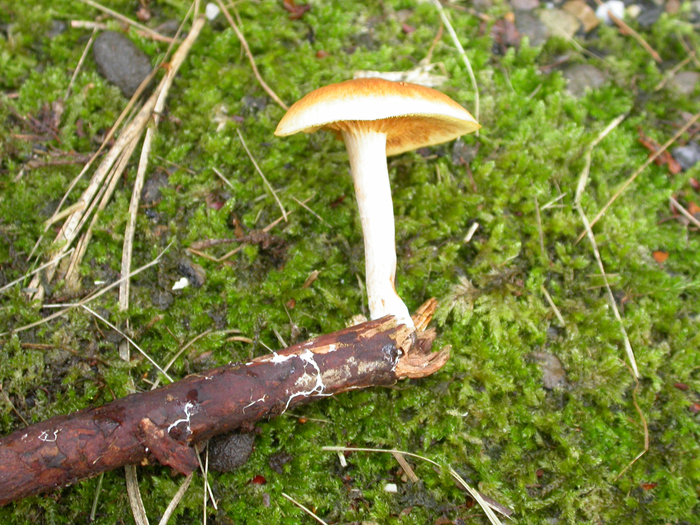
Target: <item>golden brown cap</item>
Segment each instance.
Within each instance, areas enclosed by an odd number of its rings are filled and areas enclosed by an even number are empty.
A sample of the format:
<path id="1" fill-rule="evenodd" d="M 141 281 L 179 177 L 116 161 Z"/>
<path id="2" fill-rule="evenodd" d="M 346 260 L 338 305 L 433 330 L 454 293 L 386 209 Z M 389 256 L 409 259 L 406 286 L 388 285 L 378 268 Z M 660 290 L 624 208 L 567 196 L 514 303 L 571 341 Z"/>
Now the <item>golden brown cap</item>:
<path id="1" fill-rule="evenodd" d="M 310 133 L 322 128 L 339 131 L 364 130 L 381 131 L 387 133 L 387 155 L 394 155 L 422 147 L 442 143 L 475 131 L 481 127 L 466 109 L 439 91 L 419 85 L 401 82 L 393 82 L 377 78 L 364 78 L 345 81 L 320 88 L 308 94 L 293 105 L 279 123 L 275 132 L 275 136 L 286 136 L 301 132 Z"/>

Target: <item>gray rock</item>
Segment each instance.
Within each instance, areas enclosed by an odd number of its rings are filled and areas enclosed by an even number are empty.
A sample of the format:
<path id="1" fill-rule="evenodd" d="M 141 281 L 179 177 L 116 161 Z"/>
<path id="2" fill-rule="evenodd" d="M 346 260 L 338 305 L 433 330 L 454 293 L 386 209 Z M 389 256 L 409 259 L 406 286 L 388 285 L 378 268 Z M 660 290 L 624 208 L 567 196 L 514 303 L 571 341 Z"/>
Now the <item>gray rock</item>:
<path id="1" fill-rule="evenodd" d="M 515 24 L 517 29 L 520 34 L 528 37 L 531 46 L 538 46 L 545 43 L 549 35 L 547 28 L 543 22 L 533 13 L 526 11 L 515 11 Z"/>
<path id="2" fill-rule="evenodd" d="M 67 28 L 67 24 L 60 20 L 53 20 L 51 24 L 51 28 L 49 30 L 46 35 L 49 38 L 54 38 L 65 32 Z"/>
<path id="3" fill-rule="evenodd" d="M 539 365 L 542 371 L 542 378 L 545 389 L 553 389 L 557 387 L 561 387 L 566 385 L 566 373 L 559 359 L 553 354 L 546 352 L 533 352 L 531 355 Z"/>
<path id="4" fill-rule="evenodd" d="M 151 73 L 152 69 L 149 57 L 134 45 L 125 35 L 112 31 L 104 31 L 96 38 L 93 45 L 94 51 L 94 57 L 100 72 L 108 81 L 116 85 L 126 97 L 130 98 L 144 79 Z"/>
<path id="5" fill-rule="evenodd" d="M 568 68 L 564 72 L 564 76 L 568 82 L 567 90 L 573 96 L 579 98 L 583 96 L 588 89 L 595 89 L 601 86 L 606 80 L 605 74 L 593 66 L 588 64 L 579 64 Z"/>
<path id="6" fill-rule="evenodd" d="M 700 162 L 700 145 L 694 142 L 689 142 L 687 145 L 673 149 L 672 154 L 674 158 L 681 166 L 685 170 L 691 169 L 695 165 Z"/>
<path id="7" fill-rule="evenodd" d="M 513 10 L 520 11 L 528 11 L 538 8 L 540 3 L 539 0 L 511 0 L 511 6 Z"/>
<path id="8" fill-rule="evenodd" d="M 246 433 L 233 432 L 212 438 L 209 443 L 209 466 L 214 470 L 220 472 L 230 472 L 244 465 L 247 461 L 253 451 L 255 437 L 253 433 Z"/>
<path id="9" fill-rule="evenodd" d="M 700 78 L 700 73 L 692 71 L 685 71 L 677 73 L 670 81 L 668 85 L 682 95 L 690 95 L 694 92 Z"/>

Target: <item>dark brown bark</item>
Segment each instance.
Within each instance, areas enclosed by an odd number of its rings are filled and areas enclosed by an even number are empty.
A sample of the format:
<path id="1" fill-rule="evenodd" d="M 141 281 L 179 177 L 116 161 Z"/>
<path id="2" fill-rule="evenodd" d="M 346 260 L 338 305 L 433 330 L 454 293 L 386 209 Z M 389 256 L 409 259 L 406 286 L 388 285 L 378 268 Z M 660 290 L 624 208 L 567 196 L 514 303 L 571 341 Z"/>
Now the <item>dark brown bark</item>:
<path id="1" fill-rule="evenodd" d="M 267 417 L 275 416 L 292 407 L 323 397 L 355 389 L 392 384 L 402 378 L 427 376 L 442 367 L 447 360 L 449 349 L 430 354 L 434 332 L 422 332 L 434 309 L 432 304 L 417 315 L 418 338 L 403 325 L 397 327 L 392 316 L 369 322 L 319 337 L 247 363 L 234 364 L 191 376 L 154 391 L 131 395 L 106 405 L 52 418 L 19 431 L 0 439 L 0 505 L 66 485 L 126 465 L 159 462 L 187 475 L 199 466 L 193 446 L 214 436 Z"/>

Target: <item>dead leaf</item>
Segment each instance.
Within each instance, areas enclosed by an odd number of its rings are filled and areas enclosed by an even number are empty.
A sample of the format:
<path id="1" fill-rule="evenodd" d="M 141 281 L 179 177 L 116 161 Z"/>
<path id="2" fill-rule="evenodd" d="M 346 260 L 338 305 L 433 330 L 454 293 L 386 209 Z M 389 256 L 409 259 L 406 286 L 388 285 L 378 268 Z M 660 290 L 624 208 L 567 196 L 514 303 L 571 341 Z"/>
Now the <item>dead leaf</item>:
<path id="1" fill-rule="evenodd" d="M 666 150 L 656 158 L 654 162 L 658 165 L 668 164 L 668 168 L 672 175 L 680 173 L 682 169 L 680 165 L 673 157 L 669 151 Z M 655 154 L 660 149 L 660 145 L 656 141 L 644 134 L 644 132 L 640 129 L 638 130 L 639 136 L 638 141 L 646 148 L 649 150 L 651 155 Z"/>
<path id="2" fill-rule="evenodd" d="M 670 253 L 663 251 L 658 250 L 653 252 L 653 257 L 655 261 L 659 264 L 661 264 L 665 262 L 668 258 Z"/>
<path id="3" fill-rule="evenodd" d="M 289 19 L 294 20 L 300 19 L 305 13 L 311 9 L 311 4 L 297 5 L 294 0 L 283 0 L 283 6 L 286 10 L 290 12 Z"/>

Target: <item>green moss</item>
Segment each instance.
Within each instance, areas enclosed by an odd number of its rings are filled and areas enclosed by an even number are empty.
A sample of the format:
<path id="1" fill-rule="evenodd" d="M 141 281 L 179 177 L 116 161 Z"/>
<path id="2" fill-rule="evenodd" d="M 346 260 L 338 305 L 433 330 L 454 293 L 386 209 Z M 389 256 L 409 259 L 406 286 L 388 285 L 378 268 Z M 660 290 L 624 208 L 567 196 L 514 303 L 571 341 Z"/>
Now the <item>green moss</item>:
<path id="1" fill-rule="evenodd" d="M 662 144 L 675 133 L 684 113 L 697 112 L 697 98 L 655 88 L 686 54 L 679 37 L 695 50 L 700 44 L 685 2 L 680 16 L 664 16 L 642 35 L 666 62 L 660 67 L 631 39 L 606 25 L 580 44 L 600 60 L 559 38 L 494 55 L 490 33 L 477 18 L 450 9 L 451 20 L 475 69 L 481 92 L 481 134 L 462 139 L 474 155 L 469 171 L 453 160 L 453 143 L 434 147 L 426 158 L 414 152 L 390 159 L 399 254 L 398 289 L 412 310 L 433 295 L 442 302 L 438 317 L 439 345 L 452 344 L 452 357 L 443 370 L 431 378 L 322 400 L 260 425 L 255 451 L 242 470 L 209 476 L 220 510 L 209 509 L 209 520 L 218 523 L 312 523 L 280 494 L 285 491 L 330 522 L 431 523 L 443 516 L 485 523 L 446 474 L 416 461 L 419 484 L 404 483 L 391 455 L 352 453 L 344 470 L 323 445 L 394 447 L 424 454 L 453 467 L 486 494 L 515 509 L 518 523 L 693 523 L 700 509 L 700 421 L 691 409 L 699 396 L 700 242 L 696 233 L 669 218 L 668 196 L 698 203 L 688 179 L 700 177 L 700 166 L 671 178 L 665 166 L 649 166 L 593 228 L 642 375 L 636 401 L 646 418 L 651 449 L 618 478 L 643 448 L 643 426 L 635 408 L 634 382 L 625 364 L 623 341 L 587 238 L 575 244 L 583 225 L 572 203 L 587 146 L 611 120 L 624 113 L 628 116 L 594 151 L 583 207 L 590 219 L 649 154 L 638 142 L 638 129 Z M 362 238 L 344 146 L 327 133 L 277 138 L 271 133 L 284 113 L 261 89 L 233 31 L 221 19 L 205 27 L 173 85 L 154 145 L 151 171 L 166 170 L 170 176 L 159 203 L 139 216 L 133 266 L 146 264 L 174 241 L 162 264 L 134 277 L 130 310 L 119 313 L 113 293 L 93 305 L 120 327 L 129 319 L 132 335 L 158 363 L 167 363 L 187 341 L 208 330 L 172 367 L 175 378 L 279 348 L 276 332 L 289 344 L 341 328 L 355 313 L 366 313 Z M 89 34 L 73 28 L 49 38 L 52 22 L 94 18 L 95 11 L 79 2 L 51 5 L 35 0 L 0 4 L 0 276 L 5 283 L 32 269 L 25 261 L 80 164 L 20 171 L 39 146 L 89 154 L 127 102 L 98 72 L 90 54 L 65 102 L 57 137 L 29 142 L 16 114 L 38 117 L 44 106 L 62 98 Z M 405 70 L 424 58 L 441 22 L 432 4 L 392 1 L 318 3 L 301 20 L 291 21 L 280 2 L 238 3 L 242 26 L 263 77 L 287 104 L 320 85 L 347 79 L 356 69 Z M 26 332 L 0 338 L 0 382 L 17 410 L 30 422 L 109 401 L 135 388 L 147 390 L 158 375 L 136 351 L 130 364 L 118 359 L 118 335 L 82 310 Z M 135 168 L 133 163 L 97 224 L 80 271 L 85 289 L 116 277 Z M 29 498 L 0 509 L 2 524 L 85 522 L 98 481 L 88 480 L 46 497 Z M 201 240 L 234 238 L 234 217 L 246 232 L 272 224 L 281 214 L 239 141 L 238 129 L 291 216 L 272 230 L 279 252 L 251 244 L 222 264 L 189 255 L 184 249 Z M 449 76 L 442 90 L 471 109 L 476 100 L 462 62 L 445 35 L 432 55 Z M 139 469 L 144 504 L 153 520 L 160 515 L 182 480 L 161 467 Z M 591 63 L 608 75 L 602 87 L 577 100 L 567 93 L 562 67 L 547 67 L 566 54 L 573 63 Z M 132 522 L 121 471 L 105 474 L 95 523 Z M 6 291 L 0 307 L 0 332 L 37 321 L 46 314 L 16 288 Z M 162 312 L 152 300 L 153 291 L 170 291 L 183 256 L 204 267 L 205 286 L 173 292 L 173 304 Z M 567 372 L 567 386 L 546 391 L 533 351 L 555 353 Z M 170 523 L 200 523 L 203 482 L 197 475 Z M 153 27 L 188 11 L 186 1 L 151 2 Z M 4 435 L 23 426 L 15 412 L 3 401 L 0 405 L 0 430 Z M 168 47 L 129 31 L 129 37 L 156 61 Z M 280 475 L 269 466 L 268 458 L 279 451 L 293 456 Z M 108 7 L 134 17 L 134 2 L 114 0 Z M 563 328 L 542 294 L 544 285 L 567 323 Z M 410 8 L 412 33 L 404 33 L 396 14 Z M 73 300 L 61 282 L 55 284 L 54 299 Z M 226 342 L 235 328 L 254 343 Z M 653 261 L 654 249 L 670 253 L 663 265 Z M 504 2 L 488 11 L 496 19 L 508 10 Z M 236 244 L 205 250 L 219 258 Z M 306 201 L 323 222 L 298 205 L 292 197 Z M 383 491 L 388 482 L 399 484 L 399 495 Z M 72 203 L 88 182 L 83 179 L 70 196 Z M 470 242 L 463 239 L 474 222 L 480 223 Z M 249 483 L 256 474 L 267 478 L 264 486 Z M 309 287 L 302 286 L 314 270 L 320 275 Z M 53 236 L 50 230 L 38 249 L 46 250 Z M 223 183 L 212 169 L 218 168 L 232 185 Z"/>

